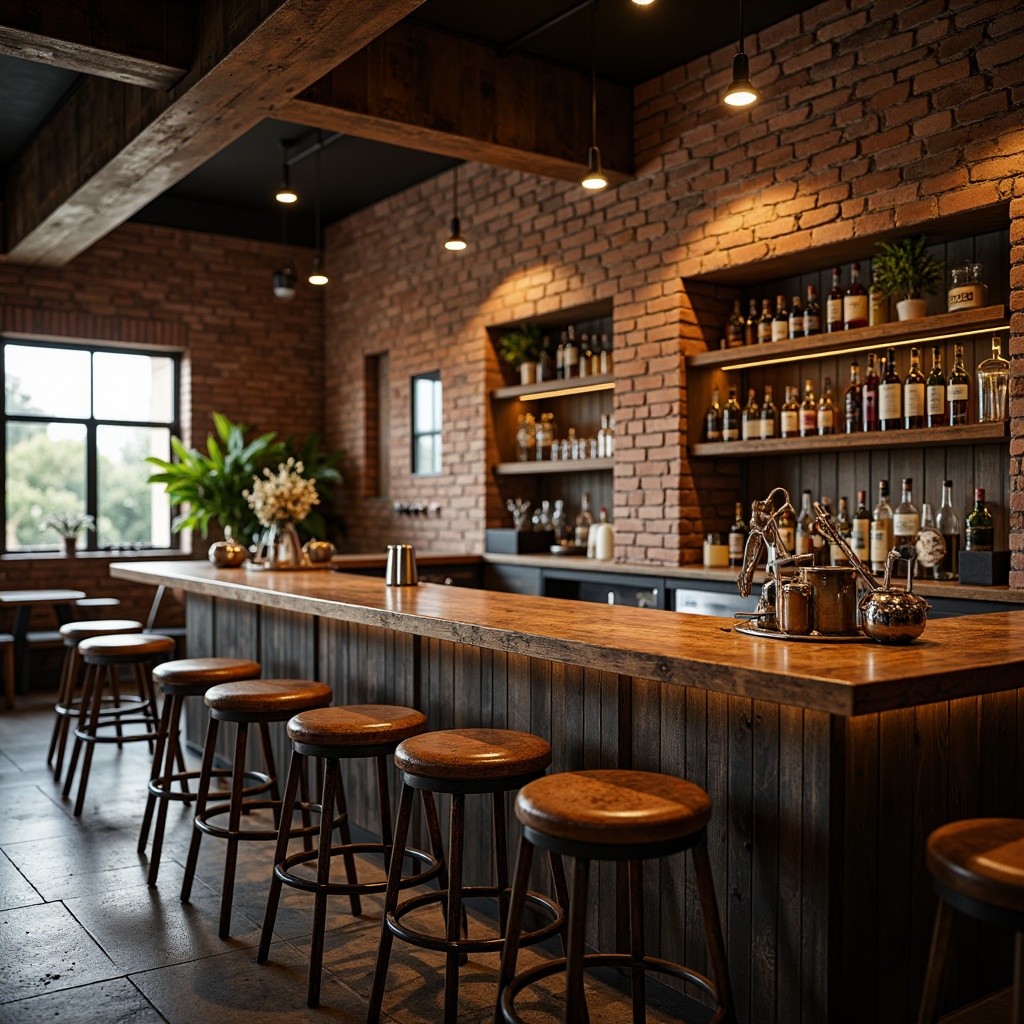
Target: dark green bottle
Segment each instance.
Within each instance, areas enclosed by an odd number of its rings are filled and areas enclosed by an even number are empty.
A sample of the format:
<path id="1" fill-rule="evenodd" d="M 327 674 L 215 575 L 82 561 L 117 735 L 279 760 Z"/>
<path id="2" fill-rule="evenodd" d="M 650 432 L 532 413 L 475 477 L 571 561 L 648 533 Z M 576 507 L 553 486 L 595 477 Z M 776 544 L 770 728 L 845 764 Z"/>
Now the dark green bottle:
<path id="1" fill-rule="evenodd" d="M 965 550 L 972 551 L 992 551 L 994 546 L 994 526 L 993 517 L 985 505 L 985 488 L 975 488 L 975 502 L 974 509 L 967 515 L 965 527 Z"/>

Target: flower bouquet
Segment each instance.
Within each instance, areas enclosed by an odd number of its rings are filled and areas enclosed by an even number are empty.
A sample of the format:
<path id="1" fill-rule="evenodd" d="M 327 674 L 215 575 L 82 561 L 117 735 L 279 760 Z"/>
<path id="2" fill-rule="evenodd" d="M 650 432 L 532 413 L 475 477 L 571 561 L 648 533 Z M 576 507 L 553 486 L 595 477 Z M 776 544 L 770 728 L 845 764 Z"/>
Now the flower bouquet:
<path id="1" fill-rule="evenodd" d="M 314 505 L 320 503 L 315 479 L 303 477 L 304 464 L 290 456 L 287 461 L 279 464 L 276 472 L 264 468 L 262 478 L 254 475 L 252 489 L 243 491 L 243 495 L 264 530 L 255 560 L 256 564 L 271 568 L 293 568 L 311 565 L 303 554 L 296 525 L 306 519 Z"/>

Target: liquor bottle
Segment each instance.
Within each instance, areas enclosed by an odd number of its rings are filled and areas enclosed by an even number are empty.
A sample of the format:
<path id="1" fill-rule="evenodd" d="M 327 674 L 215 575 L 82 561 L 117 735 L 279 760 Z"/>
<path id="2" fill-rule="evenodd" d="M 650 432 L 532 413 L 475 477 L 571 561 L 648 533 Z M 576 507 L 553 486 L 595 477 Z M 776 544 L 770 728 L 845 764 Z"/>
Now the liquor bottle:
<path id="1" fill-rule="evenodd" d="M 922 535 L 936 532 L 936 528 L 935 521 L 931 504 L 927 502 L 923 502 L 921 507 L 920 526 L 920 531 Z M 916 564 L 914 574 L 916 578 L 924 579 L 933 578 L 934 567 L 925 567 L 919 559 Z"/>
<path id="2" fill-rule="evenodd" d="M 861 432 L 862 416 L 862 387 L 860 381 L 860 374 L 859 365 L 855 360 L 850 366 L 850 384 L 844 393 L 844 409 L 845 433 L 857 433 Z"/>
<path id="3" fill-rule="evenodd" d="M 814 394 L 812 380 L 806 379 L 804 398 L 800 406 L 799 427 L 799 433 L 801 437 L 814 436 L 817 432 L 817 407 Z"/>
<path id="4" fill-rule="evenodd" d="M 575 547 L 586 549 L 588 545 L 590 529 L 593 524 L 593 517 L 589 507 L 590 497 L 589 492 L 584 492 L 582 499 L 580 511 L 575 520 L 574 539 Z"/>
<path id="5" fill-rule="evenodd" d="M 603 375 L 611 374 L 613 369 L 613 350 L 611 340 L 607 334 L 602 334 L 602 346 L 600 355 L 599 366 L 600 373 Z"/>
<path id="6" fill-rule="evenodd" d="M 605 438 L 605 453 L 608 458 L 613 457 L 615 449 L 615 420 L 614 413 L 608 415 L 608 423 Z"/>
<path id="7" fill-rule="evenodd" d="M 839 510 L 834 523 L 836 530 L 845 542 L 850 545 L 852 534 L 852 525 L 849 517 L 847 497 L 839 497 Z M 848 557 L 837 544 L 830 544 L 830 565 L 835 566 L 846 566 L 850 564 Z"/>
<path id="8" fill-rule="evenodd" d="M 579 350 L 579 378 L 585 378 L 590 376 L 593 352 L 591 345 L 591 337 L 585 333 L 581 335 Z"/>
<path id="9" fill-rule="evenodd" d="M 876 369 L 876 357 L 874 353 L 869 353 L 865 378 L 862 387 L 862 415 L 861 420 L 862 430 L 866 432 L 878 430 L 878 397 L 879 379 Z"/>
<path id="10" fill-rule="evenodd" d="M 752 298 L 749 301 L 749 311 L 745 323 L 745 345 L 751 345 L 757 343 L 757 331 L 758 317 L 756 299 Z"/>
<path id="11" fill-rule="evenodd" d="M 705 441 L 722 441 L 722 412 L 719 402 L 719 392 L 717 387 L 713 388 L 711 402 L 705 414 Z"/>
<path id="12" fill-rule="evenodd" d="M 748 388 L 748 402 L 742 411 L 741 440 L 752 440 L 759 439 L 761 435 L 760 414 L 760 409 L 756 401 L 756 391 L 752 388 Z"/>
<path id="13" fill-rule="evenodd" d="M 880 480 L 879 485 L 879 502 L 874 508 L 870 530 L 870 569 L 877 574 L 884 573 L 887 556 L 893 545 L 893 524 L 892 509 L 888 501 L 889 489 L 888 480 Z"/>
<path id="14" fill-rule="evenodd" d="M 567 331 L 562 331 L 559 344 L 556 351 L 555 369 L 556 373 L 556 379 L 564 379 L 565 373 L 565 352 L 567 345 L 568 335 Z"/>
<path id="15" fill-rule="evenodd" d="M 843 292 L 840 286 L 840 268 L 836 267 L 832 272 L 832 288 L 826 300 L 826 328 L 829 333 L 843 330 Z"/>
<path id="16" fill-rule="evenodd" d="M 925 382 L 926 392 L 926 423 L 928 427 L 935 427 L 945 425 L 945 379 L 941 365 L 941 349 L 937 346 L 933 346 L 933 363 Z"/>
<path id="17" fill-rule="evenodd" d="M 834 430 L 834 409 L 830 379 L 827 375 L 824 379 L 823 392 L 818 401 L 816 428 L 819 435 L 825 435 L 832 434 Z"/>
<path id="18" fill-rule="evenodd" d="M 788 314 L 786 309 L 785 296 L 778 294 L 775 315 L 772 322 L 771 341 L 778 341 L 785 340 L 789 334 L 789 321 Z"/>
<path id="19" fill-rule="evenodd" d="M 597 434 L 597 452 L 598 458 L 608 458 L 610 454 L 607 449 L 608 415 L 603 413 L 600 418 L 600 427 Z"/>
<path id="20" fill-rule="evenodd" d="M 736 387 L 729 387 L 728 399 L 722 411 L 722 441 L 735 441 L 741 438 L 741 410 L 736 398 Z"/>
<path id="21" fill-rule="evenodd" d="M 994 526 L 993 517 L 985 505 L 985 488 L 975 488 L 974 494 L 975 498 L 974 509 L 967 515 L 964 533 L 964 551 L 992 551 L 994 547 Z"/>
<path id="22" fill-rule="evenodd" d="M 579 377 L 579 349 L 573 326 L 569 326 L 567 330 L 568 334 L 567 342 L 563 358 L 563 377 L 567 379 Z"/>
<path id="23" fill-rule="evenodd" d="M 817 566 L 828 566 L 830 562 L 830 547 L 826 544 L 824 536 L 817 528 L 816 517 L 812 515 L 811 535 L 813 546 L 813 558 L 812 565 Z M 820 503 L 826 513 L 831 519 L 831 499 L 826 496 L 821 496 Z"/>
<path id="24" fill-rule="evenodd" d="M 728 535 L 729 565 L 733 567 L 739 567 L 743 565 L 744 551 L 748 532 L 748 528 L 744 520 L 742 502 L 736 502 L 735 507 L 735 518 Z"/>
<path id="25" fill-rule="evenodd" d="M 555 428 L 554 413 L 542 413 L 539 422 L 536 427 L 536 461 L 550 461 L 552 457 Z"/>
<path id="26" fill-rule="evenodd" d="M 803 332 L 804 336 L 816 335 L 821 333 L 821 310 L 814 285 L 807 286 L 807 299 L 804 314 Z"/>
<path id="27" fill-rule="evenodd" d="M 902 382 L 896 369 L 895 348 L 889 348 L 886 363 L 886 372 L 882 377 L 879 385 L 878 408 L 878 417 L 881 430 L 894 430 L 902 427 L 901 403 L 902 393 Z"/>
<path id="28" fill-rule="evenodd" d="M 925 427 L 926 380 L 919 367 L 919 353 L 917 347 L 911 347 L 911 365 L 903 385 L 903 424 L 906 429 L 917 429 Z"/>
<path id="29" fill-rule="evenodd" d="M 858 494 L 858 505 L 852 523 L 851 546 L 854 552 L 867 567 L 870 560 L 870 533 L 871 515 L 866 506 L 866 491 L 860 490 Z"/>
<path id="30" fill-rule="evenodd" d="M 601 362 L 603 348 L 608 336 L 602 335 L 599 339 L 598 335 L 594 334 L 591 339 L 591 365 L 590 370 L 592 377 L 601 374 Z"/>
<path id="31" fill-rule="evenodd" d="M 787 509 L 780 516 L 778 522 L 779 537 L 788 554 L 794 554 L 796 545 L 796 523 L 793 512 Z"/>
<path id="32" fill-rule="evenodd" d="M 863 285 L 859 282 L 860 264 L 855 262 L 851 267 L 851 280 L 843 297 L 843 329 L 854 329 L 866 327 L 868 323 L 869 306 L 867 293 Z"/>
<path id="33" fill-rule="evenodd" d="M 781 408 L 780 415 L 780 436 L 786 438 L 800 436 L 799 421 L 800 407 L 797 401 L 797 389 L 793 386 L 786 386 L 785 401 Z"/>
<path id="34" fill-rule="evenodd" d="M 801 507 L 796 526 L 796 549 L 795 554 L 813 554 L 815 546 L 815 534 L 813 529 L 815 521 L 815 517 L 811 507 L 811 490 L 803 490 Z"/>
<path id="35" fill-rule="evenodd" d="M 726 331 L 726 341 L 729 348 L 742 346 L 745 341 L 746 322 L 741 310 L 741 303 L 738 299 L 733 302 L 733 311 L 727 322 Z"/>
<path id="36" fill-rule="evenodd" d="M 903 478 L 902 483 L 902 492 L 901 501 L 894 511 L 893 516 L 893 543 L 895 547 L 908 546 L 913 546 L 920 528 L 920 516 L 917 509 L 913 504 L 912 491 L 912 478 Z"/>
<path id="37" fill-rule="evenodd" d="M 933 572 L 935 578 L 941 580 L 952 580 L 958 578 L 958 556 L 960 544 L 960 524 L 952 503 L 952 481 L 948 479 L 943 481 L 942 500 L 936 519 L 936 528 L 943 538 L 946 546 L 945 555 Z"/>
<path id="38" fill-rule="evenodd" d="M 869 326 L 879 326 L 889 322 L 889 300 L 880 287 L 877 280 L 877 268 L 873 268 L 873 282 L 869 291 Z"/>
<path id="39" fill-rule="evenodd" d="M 951 426 L 967 424 L 969 415 L 969 394 L 970 378 L 963 366 L 963 344 L 957 343 L 954 350 L 954 366 L 948 378 L 946 387 L 947 417 L 947 423 Z"/>
<path id="40" fill-rule="evenodd" d="M 793 297 L 789 314 L 788 337 L 792 339 L 803 336 L 803 328 L 804 316 L 800 298 L 798 295 Z"/>
<path id="41" fill-rule="evenodd" d="M 551 380 L 554 375 L 553 356 L 550 337 L 547 335 L 543 335 L 542 344 L 537 369 L 537 381 L 543 381 Z"/>
<path id="42" fill-rule="evenodd" d="M 757 326 L 757 339 L 758 343 L 766 343 L 772 341 L 773 318 L 770 301 L 769 299 L 763 299 L 761 312 Z"/>
<path id="43" fill-rule="evenodd" d="M 777 431 L 777 412 L 772 400 L 772 385 L 766 385 L 764 401 L 760 414 L 760 439 L 766 439 L 775 438 Z"/>

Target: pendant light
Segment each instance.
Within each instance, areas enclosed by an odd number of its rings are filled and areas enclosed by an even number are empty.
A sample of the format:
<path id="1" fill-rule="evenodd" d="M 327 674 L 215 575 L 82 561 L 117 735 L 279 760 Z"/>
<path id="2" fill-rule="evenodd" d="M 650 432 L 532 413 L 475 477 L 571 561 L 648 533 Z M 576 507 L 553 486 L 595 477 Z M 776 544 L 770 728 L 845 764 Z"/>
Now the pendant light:
<path id="1" fill-rule="evenodd" d="M 596 22 L 597 0 L 591 4 L 591 122 L 592 132 L 591 137 L 592 143 L 588 151 L 588 170 L 581 182 L 582 186 L 589 190 L 604 189 L 607 185 L 607 180 L 604 175 L 601 166 L 600 153 L 597 143 L 597 94 L 596 61 Z"/>
<path id="2" fill-rule="evenodd" d="M 285 301 L 291 301 L 296 295 L 296 275 L 292 263 L 289 259 L 285 264 L 274 272 L 273 279 L 273 293 L 276 298 Z M 287 230 L 287 208 L 281 208 L 281 225 L 282 245 L 286 248 L 288 243 Z"/>
<path id="3" fill-rule="evenodd" d="M 467 244 L 461 233 L 460 226 L 460 220 L 458 212 L 458 164 L 453 169 L 453 215 L 451 219 L 451 235 L 444 244 L 445 249 L 451 251 L 461 251 L 467 249 Z"/>
<path id="4" fill-rule="evenodd" d="M 290 185 L 290 170 L 288 160 L 288 144 L 282 140 L 279 145 L 282 151 L 282 164 L 280 184 L 275 194 L 275 199 L 279 202 L 285 204 L 291 204 L 297 201 L 297 195 Z"/>
<path id="5" fill-rule="evenodd" d="M 759 99 L 759 95 L 750 81 L 749 74 L 749 63 L 748 58 L 743 48 L 744 32 L 743 25 L 743 0 L 739 0 L 739 49 L 733 60 L 733 76 L 732 81 L 723 98 L 725 103 L 734 107 L 744 107 L 752 105 Z"/>
<path id="6" fill-rule="evenodd" d="M 318 140 L 321 144 L 317 148 L 314 158 L 315 192 L 315 205 L 314 238 L 316 253 L 308 280 L 311 285 L 318 286 L 325 286 L 330 280 L 324 271 L 322 263 L 321 215 L 320 176 L 320 164 L 322 145 L 322 140 L 318 135 Z"/>

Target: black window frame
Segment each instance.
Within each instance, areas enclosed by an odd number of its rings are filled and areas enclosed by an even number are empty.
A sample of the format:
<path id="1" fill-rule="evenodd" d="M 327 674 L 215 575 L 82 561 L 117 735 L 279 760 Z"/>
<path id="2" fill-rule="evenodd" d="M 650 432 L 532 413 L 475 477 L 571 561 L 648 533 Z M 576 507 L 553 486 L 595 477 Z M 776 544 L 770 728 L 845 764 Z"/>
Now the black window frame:
<path id="1" fill-rule="evenodd" d="M 27 551 L 20 549 L 8 550 L 6 545 L 7 441 L 7 425 L 12 422 L 35 423 L 62 423 L 86 426 L 86 513 L 98 519 L 99 495 L 97 433 L 99 427 L 133 427 L 167 429 L 172 437 L 181 437 L 181 382 L 182 352 L 178 350 L 107 342 L 44 339 L 4 332 L 0 337 L 0 363 L 5 390 L 5 401 L 0 404 L 0 435 L 5 441 L 0 447 L 0 479 L 3 485 L 4 500 L 0 512 L 0 555 L 27 555 L 45 553 L 39 550 Z M 6 352 L 8 345 L 69 351 L 84 351 L 90 354 L 101 353 L 158 357 L 170 359 L 173 367 L 172 397 L 172 421 L 166 422 L 98 418 L 92 415 L 87 418 L 9 414 L 6 409 Z M 169 549 L 163 547 L 110 544 L 100 548 L 95 531 L 85 531 L 83 537 L 85 544 L 80 550 L 121 552 L 129 550 L 180 550 L 180 535 L 171 531 Z M 93 395 L 90 390 L 90 414 L 93 410 Z"/>
<path id="2" fill-rule="evenodd" d="M 440 477 L 443 472 L 443 385 L 440 370 L 436 370 L 425 373 L 416 374 L 411 377 L 410 405 L 411 417 L 411 474 L 418 477 Z M 436 381 L 441 387 L 441 408 L 438 423 L 437 430 L 417 431 L 416 385 L 419 380 Z M 422 437 L 437 437 L 438 449 L 441 454 L 440 465 L 437 470 L 420 470 L 417 466 L 417 440 Z"/>

